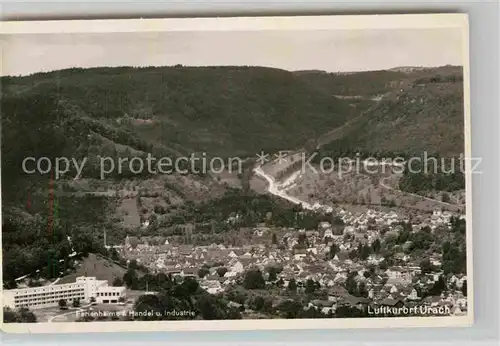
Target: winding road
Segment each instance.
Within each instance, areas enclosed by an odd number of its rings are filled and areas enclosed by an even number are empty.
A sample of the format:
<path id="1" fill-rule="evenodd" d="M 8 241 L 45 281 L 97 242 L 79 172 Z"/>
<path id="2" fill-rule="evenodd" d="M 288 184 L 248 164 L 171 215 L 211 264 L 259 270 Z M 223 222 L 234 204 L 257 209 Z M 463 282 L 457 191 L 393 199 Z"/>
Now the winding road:
<path id="1" fill-rule="evenodd" d="M 279 189 L 273 177 L 267 174 L 262 170 L 261 166 L 257 166 L 253 171 L 258 176 L 264 179 L 268 182 L 268 192 L 276 196 L 287 200 L 295 204 L 300 204 L 305 209 L 309 210 L 313 210 L 312 205 L 308 203 L 297 198 L 291 196 L 287 194 L 282 190 Z"/>
<path id="2" fill-rule="evenodd" d="M 268 182 L 268 192 L 276 196 L 284 199 L 298 205 L 302 205 L 303 208 L 309 210 L 315 210 L 315 208 L 309 203 L 292 196 L 288 195 L 285 191 L 279 188 L 279 185 L 272 176 L 264 172 L 261 165 L 259 165 L 253 169 L 254 173 L 258 176 L 264 179 Z M 396 191 L 403 194 L 427 200 L 452 207 L 462 207 L 466 204 L 454 204 L 445 202 L 416 194 L 403 191 L 399 189 L 390 186 L 385 183 L 388 178 L 383 178 L 379 180 L 379 185 L 384 188 L 389 190 Z M 366 162 L 367 165 L 372 165 L 372 162 Z M 319 206 L 324 208 L 327 206 L 321 205 Z"/>

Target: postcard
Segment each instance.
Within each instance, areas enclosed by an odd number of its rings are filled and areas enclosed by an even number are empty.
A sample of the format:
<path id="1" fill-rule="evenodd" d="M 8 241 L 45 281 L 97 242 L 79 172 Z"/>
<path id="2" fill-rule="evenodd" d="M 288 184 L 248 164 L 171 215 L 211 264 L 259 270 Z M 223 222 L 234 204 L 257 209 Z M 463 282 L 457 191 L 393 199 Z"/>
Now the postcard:
<path id="1" fill-rule="evenodd" d="M 1 22 L 1 155 L 2 279 L 3 331 L 14 333 L 369 328 L 463 326 L 473 323 L 471 175 L 481 171 L 481 160 L 471 157 L 470 139 L 468 17 L 464 14 L 422 14 L 414 15 L 376 15 Z"/>

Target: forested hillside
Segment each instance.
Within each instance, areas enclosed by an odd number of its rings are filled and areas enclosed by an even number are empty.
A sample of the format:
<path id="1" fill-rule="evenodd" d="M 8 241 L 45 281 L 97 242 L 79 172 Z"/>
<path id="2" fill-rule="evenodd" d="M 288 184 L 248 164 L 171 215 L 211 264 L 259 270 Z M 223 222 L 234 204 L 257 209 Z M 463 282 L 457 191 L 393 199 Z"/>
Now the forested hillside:
<path id="1" fill-rule="evenodd" d="M 81 180 L 99 178 L 99 157 L 145 157 L 149 152 L 155 157 L 178 157 L 203 152 L 210 156 L 253 158 L 260 150 L 270 151 L 300 147 L 307 139 L 316 137 L 326 130 L 342 125 L 353 111 L 344 101 L 316 89 L 288 71 L 256 67 L 176 67 L 71 69 L 22 77 L 1 77 L 2 143 L 2 187 L 4 280 L 11 285 L 14 278 L 40 269 L 43 276 L 47 269 L 47 259 L 64 261 L 68 253 L 68 236 L 78 239 L 82 247 L 74 250 L 98 252 L 102 250 L 102 234 L 105 227 L 111 234 L 114 227 L 112 217 L 117 201 L 115 196 L 93 196 L 81 197 L 57 194 L 64 182 L 71 183 L 76 171 L 71 170 L 57 182 L 52 174 L 25 174 L 21 165 L 25 157 L 46 157 L 53 161 L 58 157 L 87 161 Z M 210 178 L 188 174 L 186 178 L 190 182 L 192 200 L 199 202 L 195 189 L 217 193 L 209 183 Z M 122 172 L 110 175 L 117 185 L 122 178 L 132 180 L 131 185 L 137 185 L 147 174 L 132 173 L 126 166 Z M 166 190 L 187 193 L 187 186 L 174 181 L 164 184 Z M 47 272 L 48 276 L 60 275 Z"/>
<path id="2" fill-rule="evenodd" d="M 346 103 L 318 90 L 288 71 L 256 67 L 178 67 L 72 69 L 18 78 L 2 78 L 5 107 L 36 99 L 53 112 L 58 109 L 61 119 L 52 116 L 55 125 L 68 118 L 75 122 L 120 144 L 128 145 L 141 150 L 157 147 L 165 147 L 185 153 L 204 151 L 211 155 L 253 155 L 261 149 L 272 149 L 283 148 L 284 144 L 291 147 L 300 146 L 305 140 L 321 133 L 326 129 L 342 125 L 348 115 L 349 108 Z M 15 114 L 6 107 L 4 117 L 10 120 Z M 147 143 L 141 143 L 126 130 L 131 130 Z M 56 98 L 58 105 L 48 103 L 47 96 Z"/>
<path id="3" fill-rule="evenodd" d="M 425 150 L 430 154 L 438 154 L 442 156 L 458 155 L 464 151 L 464 134 L 463 85 L 461 71 L 451 67 L 438 73 L 439 69 L 435 70 L 433 75 L 428 71 L 408 75 L 400 81 L 401 87 L 390 89 L 382 99 L 367 110 L 339 137 L 322 147 L 324 153 L 338 154 L 357 151 L 367 154 L 388 153 L 392 152 L 420 154 Z"/>

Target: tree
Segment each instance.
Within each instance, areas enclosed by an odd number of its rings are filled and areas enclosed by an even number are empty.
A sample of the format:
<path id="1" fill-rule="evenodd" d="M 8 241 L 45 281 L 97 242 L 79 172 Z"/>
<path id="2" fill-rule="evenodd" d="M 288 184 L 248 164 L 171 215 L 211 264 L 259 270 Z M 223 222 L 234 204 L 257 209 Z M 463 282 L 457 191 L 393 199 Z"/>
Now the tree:
<path id="1" fill-rule="evenodd" d="M 218 269 L 217 267 L 217 271 L 216 269 L 218 275 L 220 276 L 218 277 L 224 277 L 224 276 L 228 271 L 229 270 L 225 267 L 219 267 Z"/>
<path id="2" fill-rule="evenodd" d="M 183 292 L 183 295 L 189 297 L 195 294 L 199 289 L 199 285 L 198 281 L 194 278 L 190 277 L 185 277 L 181 285 L 180 286 Z"/>
<path id="3" fill-rule="evenodd" d="M 426 258 L 420 262 L 420 267 L 422 274 L 426 274 L 431 273 L 434 269 L 434 268 L 430 260 L 431 259 Z"/>
<path id="4" fill-rule="evenodd" d="M 357 281 L 355 280 L 356 274 L 357 276 L 356 272 L 350 272 L 346 280 L 345 287 L 348 292 L 352 295 L 357 295 L 358 291 Z"/>
<path id="5" fill-rule="evenodd" d="M 297 290 L 297 286 L 296 282 L 294 278 L 290 279 L 290 280 L 288 284 L 288 287 L 287 287 L 289 291 L 295 292 Z"/>
<path id="6" fill-rule="evenodd" d="M 140 296 L 135 302 L 134 307 L 134 311 L 140 313 L 145 313 L 144 315 L 139 317 L 142 320 L 157 320 L 162 318 L 161 313 L 163 310 L 162 302 L 159 296 L 150 294 L 146 294 Z M 152 314 L 148 314 L 147 312 L 152 312 Z M 157 312 L 161 312 L 158 315 Z"/>
<path id="7" fill-rule="evenodd" d="M 247 295 L 246 291 L 243 288 L 240 287 L 236 288 L 232 288 L 227 290 L 226 292 L 228 300 L 235 302 L 239 304 L 244 305 L 247 299 Z"/>
<path id="8" fill-rule="evenodd" d="M 467 280 L 464 280 L 461 290 L 464 296 L 467 296 Z"/>
<path id="9" fill-rule="evenodd" d="M 165 212 L 166 212 L 164 207 L 160 205 L 156 205 L 154 208 L 154 212 L 157 214 L 165 214 Z"/>
<path id="10" fill-rule="evenodd" d="M 359 251 L 359 255 L 361 260 L 366 260 L 369 256 L 371 252 L 371 247 L 368 245 L 364 245 L 366 246 L 361 245 Z"/>
<path id="11" fill-rule="evenodd" d="M 120 287 L 124 285 L 123 280 L 117 277 L 113 280 L 112 286 L 116 287 Z"/>
<path id="12" fill-rule="evenodd" d="M 335 313 L 335 317 L 340 318 L 345 318 L 362 317 L 366 317 L 368 313 L 366 310 L 361 310 L 355 307 L 343 306 L 341 306 L 336 309 Z"/>
<path id="13" fill-rule="evenodd" d="M 272 266 L 268 268 L 268 274 L 269 272 L 268 280 L 269 282 L 273 282 L 277 280 L 277 274 L 279 273 L 279 269 L 274 266 Z"/>
<path id="14" fill-rule="evenodd" d="M 300 233 L 297 240 L 298 241 L 298 245 L 300 245 L 302 247 L 306 247 L 307 237 L 305 233 Z"/>
<path id="15" fill-rule="evenodd" d="M 137 289 L 139 281 L 136 273 L 135 269 L 131 268 L 129 268 L 123 277 L 123 281 L 127 287 L 133 289 Z"/>
<path id="16" fill-rule="evenodd" d="M 128 268 L 133 269 L 137 269 L 138 267 L 138 265 L 137 260 L 133 259 L 134 260 L 130 260 L 128 264 Z M 134 238 L 131 239 L 134 240 Z M 137 242 L 138 244 L 138 241 Z"/>
<path id="17" fill-rule="evenodd" d="M 431 288 L 429 292 L 430 295 L 436 296 L 441 295 L 442 292 L 446 290 L 446 284 L 445 279 L 443 275 L 440 275 L 438 279 Z"/>
<path id="18" fill-rule="evenodd" d="M 297 318 L 302 309 L 303 308 L 301 303 L 297 301 L 293 300 L 288 300 L 283 302 L 278 306 L 278 310 L 283 314 L 285 318 L 289 319 L 293 319 Z"/>
<path id="19" fill-rule="evenodd" d="M 356 259 L 357 257 L 358 259 L 359 253 L 359 248 L 355 248 L 357 249 L 352 249 L 348 254 L 348 258 L 352 260 Z"/>
<path id="20" fill-rule="evenodd" d="M 265 303 L 265 299 L 261 296 L 257 296 L 251 300 L 249 304 L 250 308 L 256 311 L 260 311 L 263 310 Z"/>
<path id="21" fill-rule="evenodd" d="M 381 244 L 379 239 L 378 238 L 373 242 L 372 247 L 372 249 L 374 253 L 379 253 L 379 252 L 381 248 Z"/>
<path id="22" fill-rule="evenodd" d="M 76 308 L 80 306 L 80 302 L 79 299 L 74 299 L 72 303 L 72 305 L 75 309 Z"/>
<path id="23" fill-rule="evenodd" d="M 23 307 L 22 306 L 19 310 L 20 318 L 22 323 L 33 323 L 37 322 L 37 318 L 35 314 L 27 308 Z"/>
<path id="24" fill-rule="evenodd" d="M 199 278 L 203 278 L 209 274 L 209 270 L 205 267 L 203 267 L 198 270 L 198 276 Z"/>
<path id="25" fill-rule="evenodd" d="M 442 255 L 443 260 L 442 269 L 445 274 L 452 273 L 457 274 L 466 273 L 466 258 L 465 239 L 459 241 L 455 241 L 452 243 L 447 242 L 443 244 Z M 462 235 L 457 236 L 462 238 Z M 455 224 L 452 221 L 452 225 Z M 453 230 L 454 226 L 452 226 Z"/>
<path id="26" fill-rule="evenodd" d="M 263 277 L 262 272 L 258 269 L 251 269 L 245 273 L 244 282 L 244 287 L 247 289 L 261 289 L 265 288 L 265 281 Z"/>
<path id="27" fill-rule="evenodd" d="M 3 322 L 6 323 L 13 323 L 20 322 L 19 318 L 20 319 L 18 314 L 12 309 L 8 307 L 4 307 L 3 310 Z"/>
<path id="28" fill-rule="evenodd" d="M 60 309 L 65 309 L 67 306 L 67 301 L 64 299 L 60 299 L 58 303 Z"/>
<path id="29" fill-rule="evenodd" d="M 329 254 L 330 259 L 334 258 L 337 253 L 338 253 L 339 249 L 337 245 L 336 244 L 332 244 L 330 247 Z"/>
<path id="30" fill-rule="evenodd" d="M 445 192 L 442 195 L 442 199 L 441 197 L 442 202 L 446 203 L 450 203 L 450 199 L 451 201 L 449 194 Z"/>
<path id="31" fill-rule="evenodd" d="M 205 320 L 218 320 L 227 318 L 227 314 L 224 307 L 220 303 L 213 295 L 207 294 L 202 294 L 198 299 L 196 303 L 196 308 L 200 313 L 201 317 Z"/>
<path id="32" fill-rule="evenodd" d="M 316 289 L 316 284 L 314 280 L 310 279 L 309 278 L 306 282 L 306 286 L 305 291 L 306 294 L 313 294 Z"/>
<path id="33" fill-rule="evenodd" d="M 384 260 L 379 263 L 379 267 L 381 270 L 385 270 L 388 269 L 388 264 L 386 260 Z"/>
<path id="34" fill-rule="evenodd" d="M 16 311 L 10 308 L 4 306 L 3 311 L 3 315 L 4 315 L 3 319 L 4 323 L 33 323 L 37 322 L 37 318 L 35 314 L 27 308 L 23 307 L 22 307 Z"/>
<path id="35" fill-rule="evenodd" d="M 362 297 L 368 297 L 368 292 L 366 288 L 366 284 L 364 282 L 360 282 L 358 289 L 358 295 Z"/>
<path id="36" fill-rule="evenodd" d="M 115 261 L 119 261 L 120 259 L 120 257 L 116 249 L 115 248 L 111 248 L 108 250 L 109 256 L 110 258 Z"/>

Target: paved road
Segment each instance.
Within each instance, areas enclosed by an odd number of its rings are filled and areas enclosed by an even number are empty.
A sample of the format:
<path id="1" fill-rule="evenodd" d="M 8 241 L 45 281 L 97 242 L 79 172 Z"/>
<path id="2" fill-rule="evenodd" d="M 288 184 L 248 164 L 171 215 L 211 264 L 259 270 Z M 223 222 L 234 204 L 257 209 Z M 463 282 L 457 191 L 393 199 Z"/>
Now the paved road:
<path id="1" fill-rule="evenodd" d="M 254 168 L 255 174 L 265 179 L 268 183 L 268 192 L 276 196 L 287 200 L 295 204 L 301 204 L 304 209 L 313 210 L 313 206 L 308 203 L 297 198 L 291 196 L 287 194 L 282 190 L 279 189 L 273 177 L 267 174 L 262 170 L 261 166 Z"/>
<path id="2" fill-rule="evenodd" d="M 48 286 L 51 286 L 57 284 L 61 278 L 59 276 L 55 281 L 51 282 Z"/>

